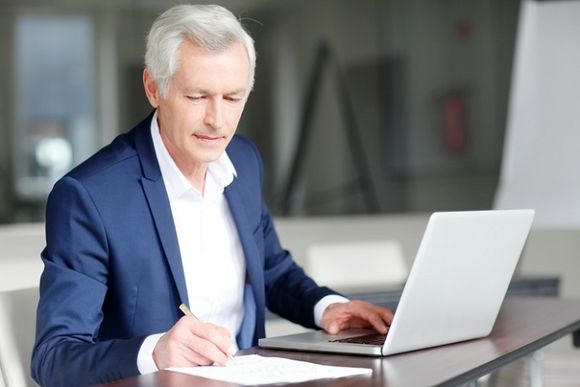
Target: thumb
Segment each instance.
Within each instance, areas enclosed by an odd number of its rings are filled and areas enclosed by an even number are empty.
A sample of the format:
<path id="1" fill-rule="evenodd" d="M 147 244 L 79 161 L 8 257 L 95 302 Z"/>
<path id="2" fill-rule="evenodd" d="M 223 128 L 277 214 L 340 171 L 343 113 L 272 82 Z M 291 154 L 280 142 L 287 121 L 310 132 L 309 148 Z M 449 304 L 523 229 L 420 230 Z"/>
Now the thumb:
<path id="1" fill-rule="evenodd" d="M 334 335 L 338 333 L 339 331 L 339 327 L 337 323 L 336 322 L 333 322 L 329 325 L 328 329 L 328 333 L 332 335 Z"/>

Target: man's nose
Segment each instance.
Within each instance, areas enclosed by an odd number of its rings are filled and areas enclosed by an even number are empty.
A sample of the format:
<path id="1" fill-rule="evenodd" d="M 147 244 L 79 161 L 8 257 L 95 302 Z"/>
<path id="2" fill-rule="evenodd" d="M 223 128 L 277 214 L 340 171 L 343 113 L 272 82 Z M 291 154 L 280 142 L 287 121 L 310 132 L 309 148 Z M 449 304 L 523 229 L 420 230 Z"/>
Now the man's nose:
<path id="1" fill-rule="evenodd" d="M 206 125 L 216 129 L 220 129 L 224 124 L 223 111 L 223 105 L 222 107 L 223 101 L 219 98 L 213 98 L 209 100 L 206 108 L 205 121 Z"/>

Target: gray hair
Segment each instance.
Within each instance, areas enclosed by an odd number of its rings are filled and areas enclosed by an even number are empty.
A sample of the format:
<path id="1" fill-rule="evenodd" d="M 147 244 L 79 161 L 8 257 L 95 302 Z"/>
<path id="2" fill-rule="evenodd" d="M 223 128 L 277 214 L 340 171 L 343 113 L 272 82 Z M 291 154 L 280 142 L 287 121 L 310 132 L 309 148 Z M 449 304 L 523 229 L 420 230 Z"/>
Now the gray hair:
<path id="1" fill-rule="evenodd" d="M 244 29 L 237 18 L 228 10 L 218 5 L 177 5 L 167 10 L 155 20 L 147 37 L 145 60 L 145 65 L 159 88 L 161 96 L 165 96 L 171 79 L 177 70 L 178 62 L 178 50 L 184 39 L 188 39 L 199 46 L 210 51 L 218 52 L 226 49 L 236 42 L 242 43 L 247 53 L 250 64 L 249 84 L 247 94 L 252 90 L 254 82 L 256 55 L 253 39 Z"/>

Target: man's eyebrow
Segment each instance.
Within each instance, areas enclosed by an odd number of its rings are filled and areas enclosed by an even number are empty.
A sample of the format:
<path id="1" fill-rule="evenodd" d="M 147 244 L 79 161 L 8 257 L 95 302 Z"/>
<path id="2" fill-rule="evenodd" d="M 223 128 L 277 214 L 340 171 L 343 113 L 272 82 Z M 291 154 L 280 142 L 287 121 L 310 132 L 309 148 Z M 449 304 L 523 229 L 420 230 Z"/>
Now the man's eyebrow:
<path id="1" fill-rule="evenodd" d="M 241 89 L 237 89 L 230 92 L 224 93 L 227 95 L 231 95 L 244 94 L 246 93 L 246 89 L 244 88 L 239 88 Z"/>

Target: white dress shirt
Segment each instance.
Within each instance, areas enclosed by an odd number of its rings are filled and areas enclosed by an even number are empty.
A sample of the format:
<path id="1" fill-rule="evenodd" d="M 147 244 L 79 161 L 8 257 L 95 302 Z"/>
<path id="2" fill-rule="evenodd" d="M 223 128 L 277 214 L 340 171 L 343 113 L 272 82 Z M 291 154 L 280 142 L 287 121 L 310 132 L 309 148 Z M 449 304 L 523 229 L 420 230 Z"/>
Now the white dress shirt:
<path id="1" fill-rule="evenodd" d="M 236 171 L 225 151 L 220 158 L 208 165 L 203 194 L 194 188 L 178 168 L 163 144 L 155 116 L 151 128 L 154 146 L 168 196 L 180 250 L 190 309 L 200 320 L 222 326 L 229 330 L 231 337 L 235 337 L 240 327 L 243 315 L 243 293 L 246 267 L 238 233 L 223 192 L 225 187 L 233 181 Z"/>
<path id="2" fill-rule="evenodd" d="M 242 321 L 244 312 L 243 295 L 246 268 L 242 249 L 237 230 L 223 192 L 236 176 L 236 171 L 226 152 L 217 160 L 208 164 L 205 185 L 203 194 L 193 187 L 179 169 L 167 150 L 160 135 L 156 112 L 151 122 L 151 132 L 154 148 L 168 196 L 177 235 L 184 273 L 190 309 L 200 320 L 222 326 L 229 330 L 234 342 Z M 163 333 L 148 336 L 140 348 L 137 361 L 140 374 L 157 371 L 152 355 L 153 349 Z M 326 296 L 316 304 L 313 312 L 316 324 L 320 327 L 320 320 L 326 307 L 332 303 L 349 301 L 339 296 Z"/>

